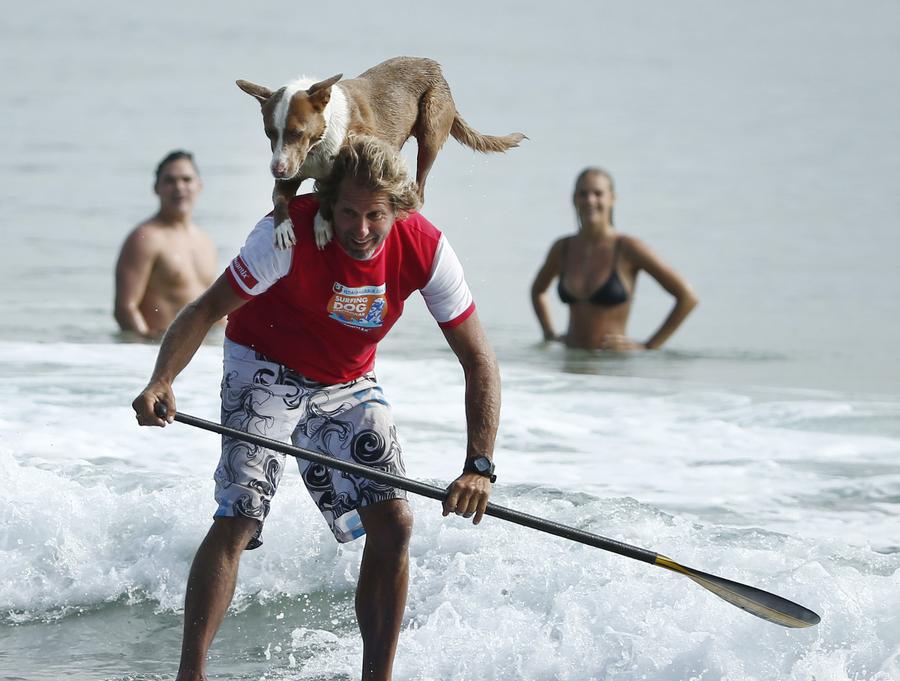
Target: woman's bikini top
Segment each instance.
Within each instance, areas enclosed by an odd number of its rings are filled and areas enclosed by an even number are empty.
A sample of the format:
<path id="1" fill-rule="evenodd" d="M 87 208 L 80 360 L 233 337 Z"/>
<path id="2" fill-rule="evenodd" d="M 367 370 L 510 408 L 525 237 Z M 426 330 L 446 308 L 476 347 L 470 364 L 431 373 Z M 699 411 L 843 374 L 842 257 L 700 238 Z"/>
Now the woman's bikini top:
<path id="1" fill-rule="evenodd" d="M 628 300 L 629 294 L 619 276 L 617 267 L 619 252 L 619 240 L 617 239 L 614 248 L 611 273 L 609 277 L 586 301 L 594 305 L 606 307 L 616 306 Z M 558 279 L 557 291 L 561 301 L 566 304 L 582 302 L 570 294 L 563 284 L 565 259 L 569 239 L 563 241 L 560 271 Z"/>

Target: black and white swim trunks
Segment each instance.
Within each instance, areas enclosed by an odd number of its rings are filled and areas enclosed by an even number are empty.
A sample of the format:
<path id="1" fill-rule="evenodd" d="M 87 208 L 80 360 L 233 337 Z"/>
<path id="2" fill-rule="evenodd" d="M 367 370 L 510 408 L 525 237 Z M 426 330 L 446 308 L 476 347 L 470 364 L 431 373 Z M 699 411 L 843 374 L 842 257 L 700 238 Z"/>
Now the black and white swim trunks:
<path id="1" fill-rule="evenodd" d="M 224 349 L 221 424 L 240 430 L 291 443 L 296 446 L 400 475 L 405 471 L 390 407 L 372 373 L 344 384 L 328 385 L 307 379 L 281 364 L 272 361 L 250 348 L 226 339 Z M 259 520 L 259 528 L 247 548 L 252 549 L 261 545 L 260 534 L 284 468 L 286 455 L 223 435 L 221 460 L 215 473 L 217 510 L 215 516 L 241 516 Z M 365 534 L 357 509 L 385 500 L 406 498 L 405 491 L 297 458 L 301 475 L 311 496 L 339 542 L 348 542 Z"/>

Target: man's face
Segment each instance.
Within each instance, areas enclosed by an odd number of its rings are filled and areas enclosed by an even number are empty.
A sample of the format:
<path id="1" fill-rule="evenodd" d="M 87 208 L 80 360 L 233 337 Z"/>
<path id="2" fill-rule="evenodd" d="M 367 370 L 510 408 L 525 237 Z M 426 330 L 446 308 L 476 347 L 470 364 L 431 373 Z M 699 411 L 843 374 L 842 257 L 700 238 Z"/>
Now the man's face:
<path id="1" fill-rule="evenodd" d="M 357 260 L 367 260 L 375 254 L 390 232 L 397 217 L 385 192 L 372 192 L 351 179 L 345 179 L 341 185 L 333 212 L 333 227 L 335 236 L 338 242 L 348 255 Z"/>
<path id="2" fill-rule="evenodd" d="M 160 199 L 161 209 L 167 212 L 190 213 L 202 187 L 200 179 L 192 162 L 184 157 L 167 163 L 162 169 L 154 189 Z"/>

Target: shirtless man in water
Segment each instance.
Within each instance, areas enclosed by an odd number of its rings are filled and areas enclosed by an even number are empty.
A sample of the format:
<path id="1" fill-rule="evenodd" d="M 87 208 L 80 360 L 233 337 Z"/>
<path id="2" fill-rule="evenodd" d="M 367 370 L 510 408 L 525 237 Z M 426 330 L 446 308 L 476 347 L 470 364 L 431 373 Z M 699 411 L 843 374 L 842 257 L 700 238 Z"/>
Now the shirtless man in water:
<path id="1" fill-rule="evenodd" d="M 115 318 L 122 330 L 153 338 L 160 337 L 180 310 L 206 290 L 215 278 L 217 271 L 217 256 L 213 240 L 192 221 L 193 206 L 203 186 L 192 155 L 184 151 L 173 151 L 162 160 L 157 169 L 154 190 L 159 197 L 159 210 L 154 216 L 134 228 L 123 244 L 116 267 Z"/>

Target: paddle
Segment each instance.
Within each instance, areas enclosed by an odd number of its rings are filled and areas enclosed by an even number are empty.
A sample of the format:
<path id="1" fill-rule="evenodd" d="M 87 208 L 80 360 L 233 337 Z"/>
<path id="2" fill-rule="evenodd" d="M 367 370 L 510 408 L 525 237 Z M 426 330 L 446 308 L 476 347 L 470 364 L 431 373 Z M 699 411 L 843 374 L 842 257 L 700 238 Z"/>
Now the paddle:
<path id="1" fill-rule="evenodd" d="M 661 567 L 683 575 L 728 602 L 758 617 L 786 627 L 803 628 L 817 624 L 821 619 L 816 613 L 798 604 L 776 595 L 759 589 L 681 565 L 669 558 L 651 551 L 497 505 L 489 503 L 485 513 L 504 520 Z M 224 435 L 325 466 L 391 485 L 404 490 L 441 501 L 446 497 L 446 490 L 400 476 L 290 445 L 265 437 L 244 432 L 183 413 L 176 413 L 174 419 L 179 422 Z M 167 411 L 164 404 L 156 403 L 156 414 L 164 419 Z"/>

